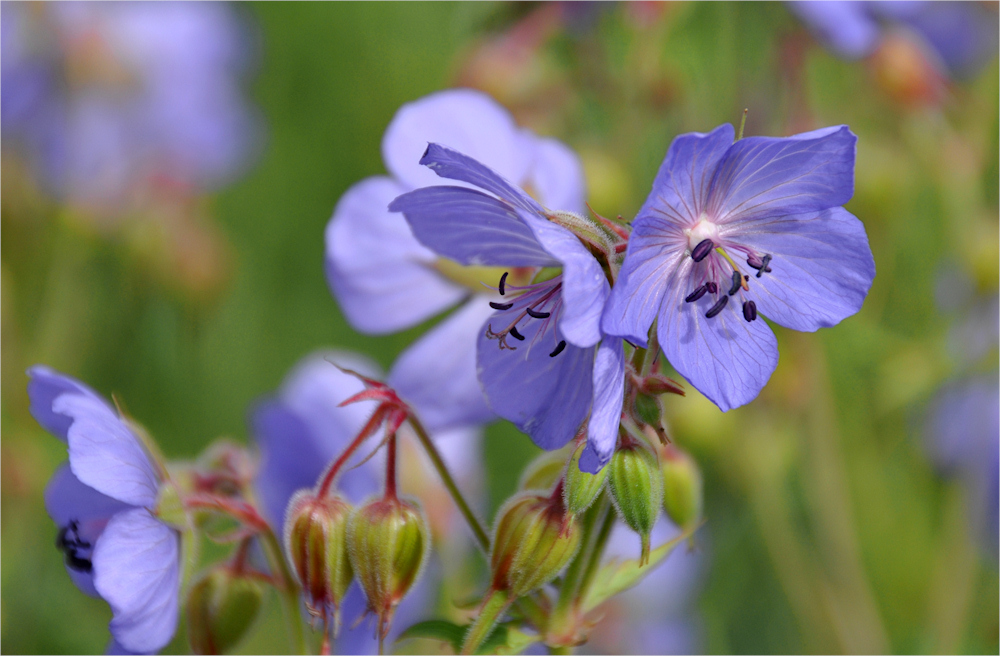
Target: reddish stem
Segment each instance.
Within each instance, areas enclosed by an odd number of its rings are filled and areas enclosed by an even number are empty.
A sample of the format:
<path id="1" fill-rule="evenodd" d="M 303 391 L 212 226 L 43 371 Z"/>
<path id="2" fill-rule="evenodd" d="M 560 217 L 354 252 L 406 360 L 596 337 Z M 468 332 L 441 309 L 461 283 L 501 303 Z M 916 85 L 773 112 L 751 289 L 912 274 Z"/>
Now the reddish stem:
<path id="1" fill-rule="evenodd" d="M 366 439 L 371 436 L 384 419 L 385 411 L 381 405 L 374 412 L 357 436 L 334 463 L 326 473 L 323 478 L 320 485 L 317 496 L 322 498 L 326 496 L 340 470 L 349 458 Z"/>
<path id="2" fill-rule="evenodd" d="M 268 530 L 269 526 L 266 520 L 251 506 L 244 502 L 210 495 L 196 494 L 184 498 L 184 506 L 189 509 L 210 509 L 224 512 L 245 524 L 257 530 Z"/>
<path id="3" fill-rule="evenodd" d="M 389 436 L 387 452 L 386 477 L 386 484 L 385 499 L 397 499 L 396 462 L 396 444 L 397 440 L 395 432 Z"/>

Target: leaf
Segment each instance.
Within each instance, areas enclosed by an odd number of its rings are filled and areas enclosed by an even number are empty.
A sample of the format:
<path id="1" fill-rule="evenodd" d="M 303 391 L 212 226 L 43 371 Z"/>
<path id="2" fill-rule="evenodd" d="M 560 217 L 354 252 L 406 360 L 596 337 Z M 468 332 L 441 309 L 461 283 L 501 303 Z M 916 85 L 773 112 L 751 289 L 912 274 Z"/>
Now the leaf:
<path id="1" fill-rule="evenodd" d="M 497 626 L 478 649 L 477 654 L 503 655 L 518 654 L 530 645 L 541 640 L 541 636 L 527 633 L 521 630 L 513 623 L 505 623 Z"/>
<path id="2" fill-rule="evenodd" d="M 455 653 L 459 652 L 468 627 L 455 624 L 445 620 L 428 620 L 412 625 L 400 634 L 396 642 L 414 638 L 424 638 L 440 640 L 451 644 Z"/>
<path id="3" fill-rule="evenodd" d="M 616 558 L 611 559 L 601 567 L 595 575 L 583 602 L 582 607 L 584 614 L 589 612 L 611 597 L 633 587 L 654 570 L 656 566 L 666 558 L 678 544 L 689 538 L 699 526 L 695 526 L 653 550 L 646 565 L 640 567 L 638 559 L 620 561 Z"/>

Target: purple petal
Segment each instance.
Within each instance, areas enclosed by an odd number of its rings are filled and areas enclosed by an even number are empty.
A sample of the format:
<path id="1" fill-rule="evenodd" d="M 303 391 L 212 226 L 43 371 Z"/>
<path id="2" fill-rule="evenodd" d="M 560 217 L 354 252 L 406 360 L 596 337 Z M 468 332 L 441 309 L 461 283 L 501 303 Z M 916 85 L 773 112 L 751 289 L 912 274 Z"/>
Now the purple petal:
<path id="1" fill-rule="evenodd" d="M 976 74 L 997 54 L 998 35 L 996 13 L 986 5 L 972 2 L 926 2 L 916 3 L 918 11 L 911 12 L 911 16 L 902 21 L 918 32 L 932 47 L 953 77 L 966 78 Z M 879 3 L 875 6 L 881 9 L 884 3 Z"/>
<path id="2" fill-rule="evenodd" d="M 139 508 L 117 514 L 108 523 L 104 533 L 94 549 L 94 583 L 100 594 L 111 606 L 114 616 L 109 625 L 113 638 L 124 648 L 135 653 L 155 653 L 165 646 L 173 636 L 177 625 L 180 576 L 180 537 L 177 532 L 152 516 L 148 510 Z"/>
<path id="3" fill-rule="evenodd" d="M 747 137 L 733 144 L 720 162 L 712 179 L 707 214 L 720 224 L 749 221 L 765 217 L 819 211 L 844 204 L 853 196 L 855 155 L 857 138 L 846 126 L 836 126 L 787 138 Z"/>
<path id="4" fill-rule="evenodd" d="M 387 333 L 410 327 L 456 304 L 465 293 L 461 287 L 450 282 L 434 269 L 436 255 L 418 242 L 403 216 L 387 210 L 390 202 L 406 189 L 389 178 L 373 177 L 354 185 L 342 196 L 326 229 L 326 265 L 327 279 L 347 318 L 355 329 L 369 333 Z"/>
<path id="5" fill-rule="evenodd" d="M 696 388 L 724 411 L 743 405 L 755 398 L 766 383 L 777 364 L 778 356 L 776 337 L 763 319 L 747 322 L 743 317 L 738 296 L 734 296 L 720 314 L 708 320 L 704 314 L 716 301 L 715 295 L 707 294 L 697 302 L 687 303 L 683 299 L 688 292 L 679 282 L 689 280 L 693 260 L 684 257 L 670 280 L 664 281 L 668 291 L 663 300 L 658 318 L 658 334 L 660 345 L 672 366 Z"/>
<path id="6" fill-rule="evenodd" d="M 526 183 L 534 188 L 542 204 L 552 209 L 570 211 L 582 214 L 586 211 L 584 200 L 586 196 L 586 187 L 583 168 L 579 158 L 573 150 L 561 142 L 554 139 L 538 139 L 536 144 L 534 161 Z M 469 150 L 457 149 L 474 156 Z M 510 179 L 518 181 L 518 177 L 506 176 Z"/>
<path id="7" fill-rule="evenodd" d="M 27 373 L 30 378 L 27 389 L 30 401 L 30 411 L 32 415 L 45 430 L 66 442 L 68 430 L 73 421 L 72 417 L 54 411 L 52 406 L 56 398 L 67 392 L 77 393 L 92 399 L 110 408 L 94 390 L 77 380 L 43 365 L 37 365 L 28 369 Z"/>
<path id="8" fill-rule="evenodd" d="M 537 202 L 496 172 L 478 161 L 462 153 L 431 142 L 420 162 L 442 177 L 462 181 L 489 192 L 510 205 L 532 213 L 544 214 L 544 210 Z"/>
<path id="9" fill-rule="evenodd" d="M 53 411 L 73 417 L 73 423 L 67 433 L 70 463 L 73 472 L 81 482 L 108 496 L 131 505 L 149 507 L 155 506 L 158 498 L 159 480 L 156 468 L 138 438 L 108 406 L 98 399 L 77 394 L 65 394 L 54 400 Z"/>
<path id="10" fill-rule="evenodd" d="M 461 426 L 478 425 L 494 419 L 494 415 L 485 400 L 476 375 L 476 347 L 478 336 L 484 331 L 486 322 L 493 313 L 488 297 L 476 296 L 453 314 L 427 333 L 400 355 L 389 373 L 388 382 L 417 412 L 424 425 L 432 431 Z"/>
<path id="11" fill-rule="evenodd" d="M 868 3 L 837 1 L 816 0 L 787 2 L 789 8 L 814 32 L 817 37 L 843 58 L 858 59 L 873 53 L 881 38 L 881 31 L 877 23 L 868 11 Z"/>
<path id="12" fill-rule="evenodd" d="M 509 204 L 475 190 L 448 186 L 425 187 L 403 195 L 394 200 L 389 207 L 391 211 L 403 213 L 418 240 L 434 252 L 466 265 L 509 266 L 560 266 L 559 262 L 542 248 L 532 232 Z"/>
<path id="13" fill-rule="evenodd" d="M 563 308 L 560 317 L 560 331 L 569 343 L 584 348 L 596 345 L 601 340 L 600 321 L 605 303 L 610 292 L 610 286 L 599 263 L 572 232 L 555 223 L 522 211 L 521 218 L 531 229 L 542 246 L 561 263 L 563 268 L 562 289 Z"/>
<path id="14" fill-rule="evenodd" d="M 413 189 L 440 184 L 440 178 L 419 163 L 430 142 L 438 143 L 468 155 L 484 163 L 508 179 L 522 181 L 527 173 L 530 160 L 521 144 L 520 132 L 508 111 L 486 94 L 472 89 L 452 89 L 432 94 L 404 105 L 399 109 L 386 130 L 382 143 L 383 159 L 389 172 L 409 189 Z"/>
<path id="15" fill-rule="evenodd" d="M 669 285 L 684 285 L 687 281 L 672 276 L 682 260 L 686 259 L 686 239 L 676 224 L 664 218 L 649 216 L 635 222 L 622 269 L 608 299 L 602 320 L 602 329 L 606 334 L 620 336 L 639 346 L 646 347 L 648 342 L 648 331 L 658 313 L 665 292 Z"/>
<path id="16" fill-rule="evenodd" d="M 874 278 L 875 266 L 864 227 L 858 219 L 842 208 L 837 207 L 814 215 L 786 216 L 754 222 L 754 232 L 738 236 L 738 241 L 761 252 L 774 255 L 769 265 L 772 271 L 750 281 L 750 295 L 756 302 L 758 311 L 777 323 L 799 331 L 812 331 L 837 324 L 860 309 Z"/>
<path id="17" fill-rule="evenodd" d="M 593 380 L 594 397 L 588 428 L 588 442 L 580 461 L 580 470 L 593 474 L 597 472 L 610 460 L 616 446 L 624 396 L 624 352 L 622 340 L 615 338 L 605 338 L 598 348 L 594 361 Z"/>
<path id="18" fill-rule="evenodd" d="M 541 448 L 551 450 L 563 446 L 574 436 L 587 415 L 593 396 L 592 378 L 595 349 L 569 345 L 555 357 L 549 356 L 556 346 L 558 338 L 551 326 L 540 335 L 547 322 L 533 319 L 521 329 L 525 341 L 508 340 L 517 350 L 501 350 L 497 341 L 487 338 L 485 332 L 479 335 L 477 354 L 479 379 L 491 407 L 500 416 L 512 422 Z M 514 319 L 515 312 L 494 314 L 490 321 L 496 333 Z"/>
<path id="19" fill-rule="evenodd" d="M 93 547 L 103 532 L 106 524 L 113 515 L 134 507 L 104 495 L 80 482 L 73 474 L 69 466 L 64 463 L 55 473 L 45 489 L 45 504 L 47 512 L 60 529 L 64 528 L 75 522 L 75 535 L 79 540 L 91 544 L 90 548 L 79 549 L 76 556 L 86 559 L 91 557 Z M 67 571 L 73 581 L 81 591 L 92 596 L 99 596 L 93 584 L 93 572 L 85 572 L 66 566 Z"/>

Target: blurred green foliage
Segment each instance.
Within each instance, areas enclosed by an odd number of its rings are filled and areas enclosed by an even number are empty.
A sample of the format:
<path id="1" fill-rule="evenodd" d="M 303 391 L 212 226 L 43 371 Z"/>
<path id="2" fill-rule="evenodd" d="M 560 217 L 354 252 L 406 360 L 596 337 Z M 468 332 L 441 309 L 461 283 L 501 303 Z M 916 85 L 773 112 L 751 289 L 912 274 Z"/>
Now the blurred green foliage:
<path id="1" fill-rule="evenodd" d="M 65 446 L 44 434 L 27 412 L 25 367 L 40 361 L 117 395 L 158 440 L 168 457 L 191 458 L 218 435 L 247 439 L 246 412 L 253 400 L 275 389 L 297 359 L 322 345 L 362 351 L 386 367 L 426 326 L 384 338 L 359 335 L 349 328 L 326 287 L 323 271 L 323 229 L 340 194 L 363 177 L 383 173 L 379 147 L 383 130 L 400 104 L 447 86 L 472 83 L 494 93 L 526 125 L 574 145 L 584 157 L 594 210 L 631 217 L 642 202 L 672 137 L 685 131 L 707 131 L 748 109 L 747 134 L 782 135 L 844 122 L 859 136 L 856 195 L 847 207 L 867 226 L 878 273 L 864 309 L 835 328 L 808 336 L 777 329 L 782 362 L 758 401 L 724 415 L 691 390 L 686 398 L 667 398 L 674 439 L 695 455 L 705 472 L 707 526 L 700 533 L 711 562 L 696 607 L 702 618 L 707 652 L 998 652 L 998 585 L 995 553 L 984 553 L 970 536 L 962 488 L 937 476 L 921 448 L 925 406 L 942 382 L 965 371 L 995 371 L 997 351 L 968 367 L 948 345 L 948 330 L 959 318 L 940 309 L 934 297 L 945 270 L 957 270 L 983 298 L 997 295 L 998 68 L 995 61 L 972 82 L 951 87 L 943 103 L 905 103 L 885 90 L 867 63 L 840 61 L 815 44 L 782 4 L 726 3 L 578 7 L 578 20 L 543 23 L 544 5 L 292 3 L 240 6 L 259 31 L 258 73 L 251 90 L 268 126 L 265 147 L 253 171 L 204 205 L 232 247 L 231 277 L 220 294 L 195 298 L 165 284 L 122 241 L 102 237 L 37 192 L 4 161 L 2 269 L 2 627 L 4 652 L 101 652 L 107 638 L 107 605 L 79 594 L 65 575 L 41 498 L 46 481 L 65 456 Z M 528 439 L 507 425 L 490 426 L 485 448 L 490 504 L 493 510 L 516 488 L 516 472 L 537 452 Z M 506 29 L 534 21 L 547 27 L 519 70 L 486 48 Z M 262 652 L 284 650 L 275 603 L 242 650 Z M 186 649 L 180 634 L 170 649 Z"/>

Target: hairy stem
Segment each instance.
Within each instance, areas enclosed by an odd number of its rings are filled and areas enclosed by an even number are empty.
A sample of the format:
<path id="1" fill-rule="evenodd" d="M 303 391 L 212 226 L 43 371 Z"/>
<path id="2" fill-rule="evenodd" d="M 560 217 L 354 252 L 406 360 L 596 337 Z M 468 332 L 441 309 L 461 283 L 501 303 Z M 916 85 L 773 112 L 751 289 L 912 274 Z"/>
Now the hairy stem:
<path id="1" fill-rule="evenodd" d="M 279 583 L 277 587 L 288 629 L 293 652 L 300 654 L 308 654 L 299 607 L 298 586 L 287 565 L 279 543 L 273 531 L 269 528 L 259 534 L 260 541 L 267 559 L 269 567 Z"/>
<path id="2" fill-rule="evenodd" d="M 608 498 L 606 493 L 603 497 L 601 509 L 601 518 L 599 527 L 588 555 L 588 561 L 581 576 L 576 597 L 577 601 L 587 597 L 590 586 L 597 571 L 606 545 L 615 521 L 615 513 Z"/>
<path id="3" fill-rule="evenodd" d="M 375 410 L 372 415 L 351 443 L 338 458 L 325 474 L 320 484 L 318 492 L 318 496 L 322 497 L 326 496 L 336 477 L 340 470 L 349 458 L 354 452 L 368 437 L 372 435 L 385 418 L 385 413 L 381 407 Z"/>
<path id="4" fill-rule="evenodd" d="M 487 638 L 502 615 L 511 604 L 509 596 L 505 591 L 491 590 L 484 599 L 479 615 L 470 627 L 462 647 L 461 654 L 474 654 L 481 644 Z"/>

